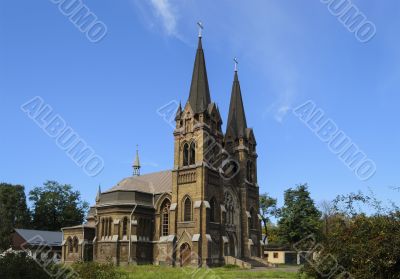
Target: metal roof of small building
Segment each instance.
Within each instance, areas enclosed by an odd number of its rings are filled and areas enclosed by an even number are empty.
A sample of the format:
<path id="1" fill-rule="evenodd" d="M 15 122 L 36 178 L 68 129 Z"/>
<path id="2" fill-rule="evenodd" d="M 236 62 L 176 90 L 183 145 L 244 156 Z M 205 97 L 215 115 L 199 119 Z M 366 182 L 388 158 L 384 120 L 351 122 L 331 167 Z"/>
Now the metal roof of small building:
<path id="1" fill-rule="evenodd" d="M 40 245 L 57 246 L 61 246 L 63 235 L 61 231 L 58 232 L 52 231 L 30 230 L 24 229 L 15 229 L 15 232 L 19 234 L 26 242 L 27 244 L 32 245 Z"/>
<path id="2" fill-rule="evenodd" d="M 169 171 L 164 171 L 146 174 L 145 175 L 135 176 L 129 177 L 124 179 L 104 193 L 116 191 L 136 191 L 148 193 L 157 194 L 161 193 L 168 192 L 168 193 L 172 191 L 172 172 L 168 170 Z"/>

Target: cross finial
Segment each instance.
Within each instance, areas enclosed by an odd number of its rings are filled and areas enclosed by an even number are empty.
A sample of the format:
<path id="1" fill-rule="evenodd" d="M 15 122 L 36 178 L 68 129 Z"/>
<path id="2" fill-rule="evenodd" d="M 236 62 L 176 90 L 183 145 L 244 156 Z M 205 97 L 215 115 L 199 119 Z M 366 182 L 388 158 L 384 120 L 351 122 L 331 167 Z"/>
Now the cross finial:
<path id="1" fill-rule="evenodd" d="M 203 23 L 200 21 L 198 21 L 197 24 L 199 27 L 199 37 L 202 37 L 202 31 L 204 28 Z"/>
<path id="2" fill-rule="evenodd" d="M 235 56 L 234 59 L 233 58 L 235 65 L 235 67 L 234 68 L 236 73 L 238 70 L 238 63 L 239 63 L 237 58 Z"/>

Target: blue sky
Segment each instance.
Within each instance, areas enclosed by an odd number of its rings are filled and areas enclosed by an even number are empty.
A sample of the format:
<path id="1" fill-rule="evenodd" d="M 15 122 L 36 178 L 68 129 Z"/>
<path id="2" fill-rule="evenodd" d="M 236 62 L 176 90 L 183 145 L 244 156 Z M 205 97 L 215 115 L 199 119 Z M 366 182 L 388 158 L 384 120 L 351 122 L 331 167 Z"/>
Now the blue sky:
<path id="1" fill-rule="evenodd" d="M 258 144 L 258 178 L 261 192 L 268 192 L 282 202 L 284 190 L 299 183 L 308 182 L 315 202 L 332 199 L 337 195 L 370 188 L 382 200 L 400 202 L 399 193 L 390 188 L 399 185 L 400 147 L 399 115 L 400 61 L 399 49 L 400 3 L 395 0 L 380 2 L 352 1 L 376 27 L 376 34 L 368 43 L 361 43 L 329 11 L 327 5 L 317 1 L 262 0 L 244 1 L 186 1 L 179 0 L 85 1 L 86 6 L 107 26 L 107 37 L 96 43 L 90 42 L 50 0 L 30 1 L 8 1 L 0 1 L 0 124 L 1 130 L 0 159 L 0 181 L 26 185 L 27 191 L 49 179 L 71 184 L 82 192 L 84 199 L 93 203 L 99 183 L 105 190 L 131 174 L 136 144 L 140 145 L 142 173 L 171 169 L 173 162 L 173 142 L 172 129 L 157 113 L 158 109 L 173 100 L 187 102 L 197 40 L 197 22 L 200 18 L 205 26 L 203 39 L 212 98 L 219 106 L 226 123 L 233 72 L 233 56 L 239 59 L 239 74 L 248 124 L 254 129 Z M 80 168 L 20 109 L 21 105 L 36 96 L 41 96 L 104 160 L 105 168 L 97 177 L 90 177 Z M 315 102 L 376 165 L 376 173 L 370 180 L 362 181 L 303 123 L 290 111 L 308 100 Z"/>

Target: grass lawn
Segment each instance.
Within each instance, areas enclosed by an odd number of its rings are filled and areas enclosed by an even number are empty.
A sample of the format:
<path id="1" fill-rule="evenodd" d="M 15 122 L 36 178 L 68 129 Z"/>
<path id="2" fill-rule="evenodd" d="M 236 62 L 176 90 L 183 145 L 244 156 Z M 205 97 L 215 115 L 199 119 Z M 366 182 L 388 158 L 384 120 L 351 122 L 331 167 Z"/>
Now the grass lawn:
<path id="1" fill-rule="evenodd" d="M 197 269 L 193 268 L 177 268 L 157 266 L 149 265 L 144 266 L 137 266 L 121 267 L 122 270 L 129 274 L 129 278 L 142 278 L 147 279 L 159 278 L 166 279 L 170 278 L 174 279 L 179 278 L 217 279 L 219 278 L 223 279 L 240 278 L 297 278 L 297 272 L 293 271 L 288 271 L 283 268 L 276 268 L 269 270 L 250 270 L 235 268 L 224 268 L 226 267 L 208 269 L 202 268 Z"/>

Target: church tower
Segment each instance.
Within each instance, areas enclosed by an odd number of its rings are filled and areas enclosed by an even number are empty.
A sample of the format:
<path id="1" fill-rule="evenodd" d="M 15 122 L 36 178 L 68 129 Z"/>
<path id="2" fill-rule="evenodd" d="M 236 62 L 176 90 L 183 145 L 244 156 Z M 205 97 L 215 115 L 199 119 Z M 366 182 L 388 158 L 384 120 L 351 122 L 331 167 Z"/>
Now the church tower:
<path id="1" fill-rule="evenodd" d="M 201 34 L 198 39 L 198 44 L 188 100 L 183 108 L 180 105 L 176 115 L 176 128 L 174 132 L 174 160 L 171 213 L 171 225 L 170 229 L 175 239 L 176 259 L 182 265 L 188 264 L 199 265 L 212 265 L 220 263 L 223 259 L 221 230 L 222 218 L 220 206 L 223 202 L 223 191 L 222 182 L 219 172 L 219 160 L 214 156 L 220 152 L 223 142 L 223 134 L 221 128 L 222 122 L 218 107 L 211 101 Z"/>
<path id="2" fill-rule="evenodd" d="M 257 163 L 256 142 L 252 127 L 248 128 L 245 114 L 237 68 L 237 62 L 235 58 L 235 69 L 231 95 L 230 105 L 226 132 L 224 140 L 225 144 L 225 148 L 228 152 L 239 164 L 239 172 L 233 179 L 232 183 L 238 192 L 240 201 L 241 235 L 241 245 L 242 257 L 247 258 L 251 256 L 256 256 L 261 257 L 261 227 L 258 214 L 259 210 L 259 188 L 257 182 Z"/>

